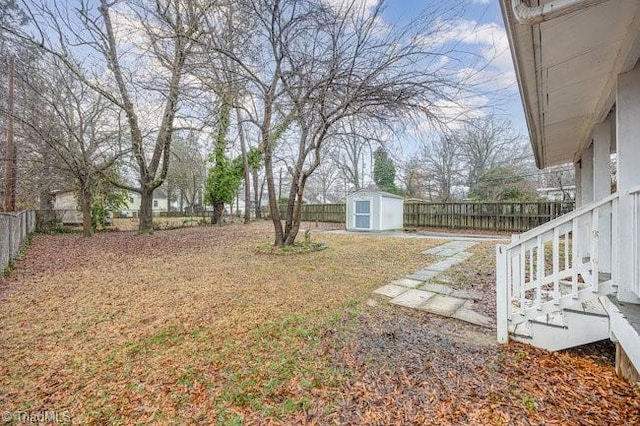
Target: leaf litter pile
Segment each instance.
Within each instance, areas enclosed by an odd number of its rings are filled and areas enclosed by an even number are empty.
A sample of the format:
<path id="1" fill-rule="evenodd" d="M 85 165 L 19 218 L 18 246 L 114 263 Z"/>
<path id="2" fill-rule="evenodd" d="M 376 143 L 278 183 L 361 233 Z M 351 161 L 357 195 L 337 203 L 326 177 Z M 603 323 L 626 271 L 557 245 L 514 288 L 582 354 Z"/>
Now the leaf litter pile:
<path id="1" fill-rule="evenodd" d="M 317 233 L 313 238 L 326 243 L 329 248 L 319 252 L 288 256 L 264 255 L 255 250 L 271 240 L 270 224 L 257 222 L 249 226 L 202 227 L 159 232 L 144 238 L 129 232 L 102 233 L 88 240 L 77 235 L 37 235 L 26 255 L 9 277 L 0 279 L 0 408 L 4 411 L 69 411 L 73 424 L 191 423 L 196 424 L 533 424 L 542 423 L 631 424 L 639 422 L 639 390 L 616 377 L 610 363 L 575 353 L 550 354 L 523 345 L 495 346 L 492 333 L 456 321 L 387 306 L 383 301 L 368 300 L 373 289 L 419 268 L 433 260 L 419 253 L 442 242 L 431 240 L 378 238 Z"/>

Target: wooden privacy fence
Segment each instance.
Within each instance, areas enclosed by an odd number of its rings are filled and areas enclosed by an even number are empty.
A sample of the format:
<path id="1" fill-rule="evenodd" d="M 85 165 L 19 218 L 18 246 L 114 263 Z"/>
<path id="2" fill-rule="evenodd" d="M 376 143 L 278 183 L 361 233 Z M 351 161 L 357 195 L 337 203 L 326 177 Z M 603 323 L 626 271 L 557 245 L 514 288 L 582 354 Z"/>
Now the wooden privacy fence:
<path id="1" fill-rule="evenodd" d="M 500 231 L 523 232 L 536 227 L 574 209 L 574 202 L 545 201 L 543 202 L 497 202 L 493 203 L 475 202 L 434 203 L 408 202 L 404 204 L 404 227 L 435 227 Z"/>
<path id="2" fill-rule="evenodd" d="M 457 229 L 468 229 L 515 232 L 523 232 L 536 227 L 574 209 L 574 202 L 548 201 L 539 202 L 454 202 L 450 203 L 416 202 L 404 202 L 404 227 L 437 227 Z M 346 204 L 304 204 L 302 210 L 302 221 L 311 221 L 345 223 L 346 217 Z M 279 210 L 284 214 L 286 210 L 286 205 L 282 205 Z"/>
<path id="3" fill-rule="evenodd" d="M 315 221 L 322 222 L 345 223 L 346 219 L 346 204 L 304 204 L 302 208 L 301 217 L 301 221 Z M 279 206 L 279 209 L 283 218 L 286 213 L 287 205 L 284 204 Z"/>

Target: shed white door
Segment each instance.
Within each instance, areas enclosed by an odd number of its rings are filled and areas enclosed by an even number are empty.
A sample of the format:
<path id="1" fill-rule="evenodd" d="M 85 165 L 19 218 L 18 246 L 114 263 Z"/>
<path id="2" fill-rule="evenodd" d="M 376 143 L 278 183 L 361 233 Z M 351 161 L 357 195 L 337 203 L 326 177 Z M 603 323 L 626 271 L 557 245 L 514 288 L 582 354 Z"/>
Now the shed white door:
<path id="1" fill-rule="evenodd" d="M 371 217 L 371 202 L 368 200 L 364 201 L 355 201 L 355 229 L 370 229 Z"/>

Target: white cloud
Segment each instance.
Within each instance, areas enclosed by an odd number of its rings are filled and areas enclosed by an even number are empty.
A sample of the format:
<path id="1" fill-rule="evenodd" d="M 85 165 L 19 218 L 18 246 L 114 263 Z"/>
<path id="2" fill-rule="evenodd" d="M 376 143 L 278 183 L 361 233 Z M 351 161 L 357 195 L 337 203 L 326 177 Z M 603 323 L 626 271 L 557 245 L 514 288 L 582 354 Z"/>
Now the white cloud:
<path id="1" fill-rule="evenodd" d="M 340 16 L 349 17 L 355 17 L 356 20 L 362 18 L 366 19 L 371 17 L 375 12 L 375 10 L 381 0 L 323 0 L 325 4 L 326 4 L 333 8 Z M 391 29 L 389 27 L 380 14 L 374 18 L 374 33 L 381 37 Z"/>
<path id="2" fill-rule="evenodd" d="M 486 5 L 490 4 L 491 0 L 471 0 L 471 3 L 475 4 Z"/>
<path id="3" fill-rule="evenodd" d="M 355 10 L 363 10 L 370 11 L 377 6 L 380 0 L 323 0 L 335 9 L 340 10 L 351 7 L 352 3 Z"/>
<path id="4" fill-rule="evenodd" d="M 491 81 L 495 87 L 502 88 L 515 87 L 516 78 L 513 68 L 506 31 L 500 24 L 494 22 L 482 24 L 472 20 L 457 20 L 452 22 L 440 23 L 440 31 L 432 37 L 426 38 L 424 42 L 433 45 L 443 45 L 447 44 L 475 46 L 480 57 L 486 62 L 486 66 L 478 65 L 482 69 L 477 71 L 477 79 Z"/>

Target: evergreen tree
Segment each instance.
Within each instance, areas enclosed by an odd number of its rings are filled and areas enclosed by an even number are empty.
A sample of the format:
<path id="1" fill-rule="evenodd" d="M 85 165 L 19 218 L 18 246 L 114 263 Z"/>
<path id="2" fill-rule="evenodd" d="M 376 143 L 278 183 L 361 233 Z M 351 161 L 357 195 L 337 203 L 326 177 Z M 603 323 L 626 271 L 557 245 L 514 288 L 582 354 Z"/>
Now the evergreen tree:
<path id="1" fill-rule="evenodd" d="M 392 159 L 389 156 L 387 152 L 383 147 L 378 147 L 373 154 L 374 162 L 373 177 L 375 184 L 382 190 L 397 193 L 397 188 L 395 184 L 396 169 Z"/>

